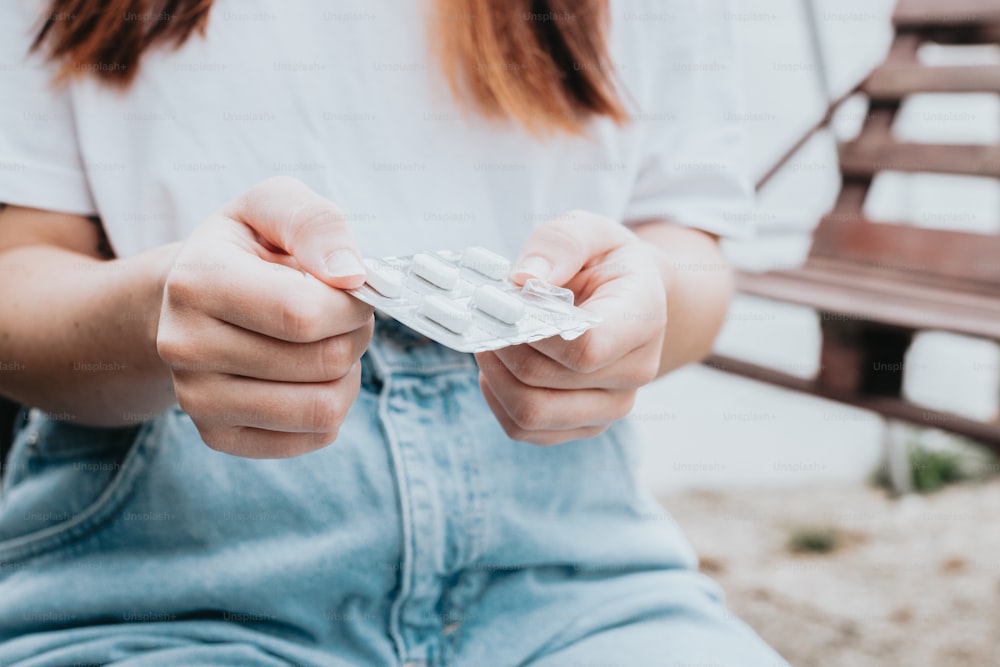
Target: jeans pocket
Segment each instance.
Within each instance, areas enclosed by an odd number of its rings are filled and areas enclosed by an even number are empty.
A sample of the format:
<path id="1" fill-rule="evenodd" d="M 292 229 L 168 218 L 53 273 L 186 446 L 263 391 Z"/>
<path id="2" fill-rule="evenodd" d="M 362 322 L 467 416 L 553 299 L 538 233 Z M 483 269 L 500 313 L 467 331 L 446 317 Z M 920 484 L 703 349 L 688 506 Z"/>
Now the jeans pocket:
<path id="1" fill-rule="evenodd" d="M 98 527 L 121 506 L 132 490 L 149 457 L 149 451 L 155 440 L 149 436 L 157 422 L 122 428 L 92 428 L 55 419 L 35 410 L 28 422 L 16 436 L 3 481 L 3 494 L 0 498 L 0 566 L 47 553 L 80 539 Z"/>

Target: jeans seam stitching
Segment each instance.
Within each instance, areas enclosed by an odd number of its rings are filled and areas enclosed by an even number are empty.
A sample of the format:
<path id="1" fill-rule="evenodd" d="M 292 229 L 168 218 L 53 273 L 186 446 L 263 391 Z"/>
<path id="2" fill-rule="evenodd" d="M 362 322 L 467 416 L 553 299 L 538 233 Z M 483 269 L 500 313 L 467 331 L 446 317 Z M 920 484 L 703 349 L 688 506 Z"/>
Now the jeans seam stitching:
<path id="1" fill-rule="evenodd" d="M 408 486 L 402 466 L 403 462 L 395 431 L 388 417 L 388 400 L 394 383 L 391 374 L 383 372 L 382 394 L 379 398 L 379 417 L 393 463 L 397 493 L 399 498 L 402 529 L 402 553 L 403 561 L 399 570 L 400 575 L 399 592 L 390 609 L 389 620 L 389 633 L 396 648 L 400 661 L 405 663 L 407 652 L 407 645 L 402 629 L 402 609 L 412 589 L 413 569 L 413 553 L 412 548 L 413 530 L 409 499 Z M 381 366 L 384 372 L 384 364 L 376 350 L 375 356 L 376 366 Z"/>

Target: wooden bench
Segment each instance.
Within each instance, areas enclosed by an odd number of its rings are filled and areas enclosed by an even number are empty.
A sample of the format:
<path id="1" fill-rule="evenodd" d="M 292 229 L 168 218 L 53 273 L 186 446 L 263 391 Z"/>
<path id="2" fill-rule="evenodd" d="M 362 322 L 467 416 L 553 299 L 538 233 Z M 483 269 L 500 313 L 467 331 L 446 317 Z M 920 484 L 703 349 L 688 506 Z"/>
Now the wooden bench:
<path id="1" fill-rule="evenodd" d="M 820 369 L 814 378 L 805 379 L 734 358 L 715 355 L 705 362 L 714 368 L 876 411 L 886 416 L 967 436 L 1000 450 L 1000 420 L 980 421 L 910 403 L 902 394 L 906 353 L 917 331 L 940 330 L 1000 341 L 1000 236 L 922 228 L 903 223 L 890 224 L 865 220 L 863 206 L 875 176 L 884 171 L 921 172 L 1000 178 L 1000 145 L 940 145 L 896 141 L 890 130 L 905 97 L 919 93 L 1000 93 L 1000 66 L 934 67 L 919 64 L 916 52 L 923 43 L 972 44 L 993 42 L 1000 34 L 1000 0 L 900 0 L 894 15 L 896 34 L 888 59 L 857 88 L 870 99 L 870 112 L 858 137 L 838 149 L 843 185 L 834 210 L 819 223 L 807 261 L 801 268 L 758 274 L 740 273 L 738 282 L 741 293 L 812 307 L 819 312 L 822 337 Z"/>

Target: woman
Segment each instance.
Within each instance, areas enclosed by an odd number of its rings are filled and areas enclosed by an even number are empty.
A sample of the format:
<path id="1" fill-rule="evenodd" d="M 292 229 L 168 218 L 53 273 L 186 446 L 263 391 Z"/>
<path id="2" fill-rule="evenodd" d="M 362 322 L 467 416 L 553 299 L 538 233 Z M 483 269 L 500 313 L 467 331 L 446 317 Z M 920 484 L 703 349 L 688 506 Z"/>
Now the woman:
<path id="1" fill-rule="evenodd" d="M 716 587 L 696 572 L 695 558 L 676 527 L 636 482 L 634 442 L 621 422 L 641 385 L 706 353 L 723 317 L 731 286 L 714 235 L 738 232 L 748 189 L 739 153 L 724 2 L 474 1 L 340 3 L 217 0 L 51 0 L 45 10 L 6 7 L 0 20 L 4 114 L 0 129 L 0 274 L 0 356 L 13 371 L 0 374 L 0 391 L 32 409 L 20 425 L 5 477 L 0 524 L 0 665 L 248 665 L 775 665 L 782 661 L 725 610 Z M 519 257 L 514 278 L 536 276 L 571 288 L 605 323 L 575 341 L 549 340 L 474 357 L 452 352 L 380 317 L 343 291 L 364 281 L 360 258 L 474 244 Z"/>

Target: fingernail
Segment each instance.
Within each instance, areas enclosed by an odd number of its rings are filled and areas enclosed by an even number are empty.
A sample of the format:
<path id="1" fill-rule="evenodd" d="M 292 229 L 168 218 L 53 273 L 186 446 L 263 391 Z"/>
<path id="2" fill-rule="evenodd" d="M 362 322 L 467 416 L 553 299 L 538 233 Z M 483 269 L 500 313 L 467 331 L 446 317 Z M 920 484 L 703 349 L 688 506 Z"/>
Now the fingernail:
<path id="1" fill-rule="evenodd" d="M 326 260 L 326 269 L 329 276 L 336 278 L 340 278 L 352 276 L 363 276 L 367 274 L 364 266 L 356 254 L 349 250 L 338 250 L 331 254 Z"/>
<path id="2" fill-rule="evenodd" d="M 552 267 L 548 260 L 538 255 L 531 255 L 521 260 L 513 273 L 527 274 L 545 281 L 552 271 Z"/>

